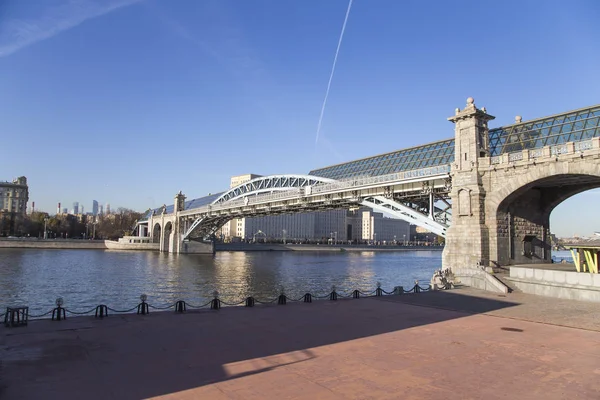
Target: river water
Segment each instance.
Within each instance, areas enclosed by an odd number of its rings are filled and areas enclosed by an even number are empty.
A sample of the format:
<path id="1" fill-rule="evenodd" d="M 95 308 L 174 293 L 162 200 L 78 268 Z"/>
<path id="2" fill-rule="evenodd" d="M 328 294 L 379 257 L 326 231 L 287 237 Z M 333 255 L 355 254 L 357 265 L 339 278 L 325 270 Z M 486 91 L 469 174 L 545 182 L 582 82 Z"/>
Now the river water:
<path id="1" fill-rule="evenodd" d="M 74 311 L 86 311 L 102 303 L 116 309 L 128 309 L 138 305 L 140 294 L 147 293 L 149 305 L 164 306 L 181 299 L 194 305 L 204 304 L 212 298 L 212 294 L 216 289 L 224 302 L 234 303 L 252 295 L 259 300 L 276 298 L 282 286 L 289 297 L 298 298 L 307 292 L 317 295 L 324 295 L 330 292 L 332 284 L 341 292 L 348 293 L 355 289 L 371 292 L 379 281 L 383 289 L 390 291 L 396 286 L 412 287 L 416 279 L 426 286 L 435 270 L 441 267 L 441 251 L 355 252 L 218 252 L 214 255 L 175 255 L 153 252 L 129 252 L 86 250 L 4 249 L 0 251 L 0 315 L 7 306 L 26 305 L 30 307 L 30 313 L 35 315 L 52 310 L 56 297 L 63 297 L 65 308 Z"/>

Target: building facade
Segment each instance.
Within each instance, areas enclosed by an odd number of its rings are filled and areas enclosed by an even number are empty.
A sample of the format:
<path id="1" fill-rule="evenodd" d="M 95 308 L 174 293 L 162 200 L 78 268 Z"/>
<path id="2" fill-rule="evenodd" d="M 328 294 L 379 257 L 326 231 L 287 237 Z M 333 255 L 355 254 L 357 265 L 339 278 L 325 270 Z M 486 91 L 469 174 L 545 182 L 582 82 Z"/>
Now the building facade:
<path id="1" fill-rule="evenodd" d="M 11 182 L 0 182 L 0 235 L 7 236 L 15 233 L 15 225 L 18 220 L 24 217 L 27 211 L 27 205 L 29 198 L 27 178 L 22 176 L 15 179 Z"/>
<path id="2" fill-rule="evenodd" d="M 27 177 L 20 177 L 10 182 L 0 182 L 0 212 L 5 213 L 12 213 L 20 215 L 25 215 L 27 210 L 28 194 Z"/>

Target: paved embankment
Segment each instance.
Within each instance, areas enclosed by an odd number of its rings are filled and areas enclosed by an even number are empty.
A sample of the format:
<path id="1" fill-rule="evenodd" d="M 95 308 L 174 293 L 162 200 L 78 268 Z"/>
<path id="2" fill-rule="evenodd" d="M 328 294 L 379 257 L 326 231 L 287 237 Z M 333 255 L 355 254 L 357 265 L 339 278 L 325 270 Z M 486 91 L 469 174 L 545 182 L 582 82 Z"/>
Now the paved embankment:
<path id="1" fill-rule="evenodd" d="M 76 249 L 115 250 L 141 250 L 158 251 L 158 243 L 138 244 L 134 244 L 120 243 L 116 241 L 102 240 L 86 240 L 64 239 L 38 239 L 34 238 L 24 239 L 0 239 L 0 249 L 4 248 L 37 249 Z"/>
<path id="2" fill-rule="evenodd" d="M 248 308 L 239 307 L 185 314 L 155 313 L 148 315 L 110 316 L 100 321 L 87 317 L 56 321 L 36 321 L 24 328 L 0 328 L 0 358 L 2 365 L 1 399 L 136 399 L 152 397 L 179 399 L 495 399 L 598 399 L 600 391 L 600 310 L 587 303 L 536 298 L 528 295 L 492 295 L 469 289 L 451 291 L 332 302 L 328 301 Z"/>
<path id="3" fill-rule="evenodd" d="M 0 248 L 26 248 L 49 249 L 105 249 L 107 248 L 104 240 L 85 240 L 63 239 L 33 239 L 0 239 Z"/>

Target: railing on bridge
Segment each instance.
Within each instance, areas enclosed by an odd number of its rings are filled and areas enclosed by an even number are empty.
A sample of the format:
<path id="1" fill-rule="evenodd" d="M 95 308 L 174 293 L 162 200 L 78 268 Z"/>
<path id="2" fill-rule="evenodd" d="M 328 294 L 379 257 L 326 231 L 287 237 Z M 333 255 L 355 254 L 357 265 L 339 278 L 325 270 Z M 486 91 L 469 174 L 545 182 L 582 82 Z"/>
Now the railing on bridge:
<path id="1" fill-rule="evenodd" d="M 598 141 L 598 145 L 596 147 L 600 148 L 600 142 L 597 138 L 578 142 L 549 146 L 537 149 L 521 150 L 497 156 L 490 157 L 490 165 L 497 165 L 506 162 L 511 163 L 526 160 L 535 160 L 544 157 L 555 157 L 561 155 L 580 153 L 589 150 L 594 149 L 594 141 Z"/>

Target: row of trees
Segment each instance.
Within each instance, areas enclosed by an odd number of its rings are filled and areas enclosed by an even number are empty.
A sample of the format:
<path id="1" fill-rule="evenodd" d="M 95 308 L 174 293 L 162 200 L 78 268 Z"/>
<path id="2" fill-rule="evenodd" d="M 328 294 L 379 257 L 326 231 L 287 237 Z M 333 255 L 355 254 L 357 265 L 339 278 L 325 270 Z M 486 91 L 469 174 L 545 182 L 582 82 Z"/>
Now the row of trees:
<path id="1" fill-rule="evenodd" d="M 90 215 L 79 216 L 64 214 L 50 215 L 44 212 L 35 212 L 24 216 L 7 213 L 0 215 L 0 236 L 5 237 L 9 236 L 24 237 L 44 237 L 44 229 L 46 229 L 48 238 L 107 239 L 116 239 L 126 235 L 130 235 L 135 226 L 136 221 L 140 218 L 142 214 L 126 208 L 120 208 L 108 215 L 94 217 Z"/>

